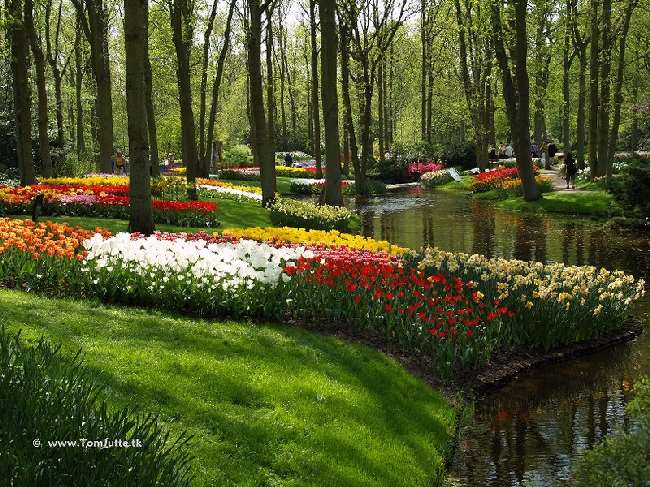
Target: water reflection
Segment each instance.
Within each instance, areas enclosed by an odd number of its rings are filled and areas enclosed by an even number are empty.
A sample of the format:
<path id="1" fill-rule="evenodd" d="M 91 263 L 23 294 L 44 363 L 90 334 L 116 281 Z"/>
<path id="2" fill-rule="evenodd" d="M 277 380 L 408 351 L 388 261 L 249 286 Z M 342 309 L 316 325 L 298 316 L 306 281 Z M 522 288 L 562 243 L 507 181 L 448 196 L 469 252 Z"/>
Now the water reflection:
<path id="1" fill-rule="evenodd" d="M 537 370 L 478 402 L 474 421 L 465 433 L 454 460 L 453 474 L 465 486 L 528 486 L 571 485 L 571 470 L 574 459 L 610 432 L 632 428 L 624 411 L 634 381 L 642 374 L 650 374 L 650 337 L 647 333 L 637 341 L 569 362 Z M 416 249 L 424 245 L 434 245 L 447 250 L 546 262 L 599 266 L 623 270 L 648 279 L 650 250 L 647 237 L 606 229 L 602 224 L 578 218 L 518 213 L 498 210 L 489 202 L 478 201 L 459 195 L 441 192 L 432 194 L 398 195 L 371 199 L 357 206 L 362 216 L 364 234 Z M 646 321 L 650 308 L 650 297 L 637 305 L 635 314 Z"/>

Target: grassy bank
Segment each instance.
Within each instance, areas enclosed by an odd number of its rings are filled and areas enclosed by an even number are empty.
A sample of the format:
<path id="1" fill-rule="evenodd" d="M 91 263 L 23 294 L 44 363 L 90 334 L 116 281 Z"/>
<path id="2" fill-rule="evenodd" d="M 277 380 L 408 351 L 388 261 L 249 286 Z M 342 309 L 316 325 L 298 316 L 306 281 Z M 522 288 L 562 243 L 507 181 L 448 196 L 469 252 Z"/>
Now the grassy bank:
<path id="1" fill-rule="evenodd" d="M 291 187 L 291 181 L 295 178 L 285 177 L 276 177 L 277 192 L 281 194 L 290 194 L 291 192 L 290 185 Z M 261 187 L 261 181 L 257 180 L 238 180 L 224 179 L 223 182 L 231 183 L 237 185 L 246 186 Z"/>
<path id="2" fill-rule="evenodd" d="M 542 198 L 534 202 L 526 202 L 520 197 L 503 200 L 497 203 L 498 207 L 510 210 L 527 211 L 536 211 L 602 217 L 620 216 L 622 211 L 615 201 L 612 195 L 602 190 L 600 191 L 581 191 L 577 192 L 565 191 L 544 194 Z M 489 195 L 489 193 L 483 193 L 483 195 Z"/>
<path id="3" fill-rule="evenodd" d="M 46 299 L 15 291 L 0 290 L 0 316 L 11 331 L 22 329 L 25 340 L 43 336 L 62 345 L 63 353 L 70 355 L 83 348 L 87 365 L 101 372 L 115 405 L 129 405 L 144 412 L 159 412 L 167 428 L 176 433 L 186 429 L 194 436 L 192 449 L 197 485 L 387 485 L 432 485 L 442 476 L 443 458 L 453 430 L 454 412 L 442 397 L 402 368 L 396 361 L 369 348 L 285 326 L 229 322 L 206 322 L 174 317 L 150 311 L 102 306 L 86 302 Z"/>

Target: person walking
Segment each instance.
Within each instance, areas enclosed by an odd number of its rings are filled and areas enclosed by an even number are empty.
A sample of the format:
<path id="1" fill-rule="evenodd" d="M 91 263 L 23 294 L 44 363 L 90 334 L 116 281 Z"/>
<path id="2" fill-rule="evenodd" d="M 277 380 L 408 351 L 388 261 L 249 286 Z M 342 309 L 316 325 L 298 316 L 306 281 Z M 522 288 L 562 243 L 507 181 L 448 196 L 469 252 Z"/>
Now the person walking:
<path id="1" fill-rule="evenodd" d="M 577 171 L 577 166 L 575 160 L 574 160 L 571 152 L 570 151 L 565 155 L 566 185 L 566 189 L 569 189 L 569 184 L 575 191 L 575 186 Z"/>
<path id="2" fill-rule="evenodd" d="M 123 155 L 121 151 L 117 151 L 115 161 L 115 172 L 118 174 L 125 175 L 126 173 L 126 160 Z"/>
<path id="3" fill-rule="evenodd" d="M 548 145 L 547 147 L 548 155 L 547 161 L 548 165 L 547 169 L 551 169 L 553 165 L 555 162 L 555 158 L 557 151 L 557 147 L 555 143 L 551 140 Z"/>

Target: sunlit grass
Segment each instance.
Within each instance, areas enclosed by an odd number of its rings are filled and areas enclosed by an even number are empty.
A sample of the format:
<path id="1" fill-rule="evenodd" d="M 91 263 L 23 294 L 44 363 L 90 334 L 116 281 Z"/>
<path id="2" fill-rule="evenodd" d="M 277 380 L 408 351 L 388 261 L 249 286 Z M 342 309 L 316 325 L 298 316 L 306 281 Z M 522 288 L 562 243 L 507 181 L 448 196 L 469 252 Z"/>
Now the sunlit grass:
<path id="1" fill-rule="evenodd" d="M 197 321 L 144 310 L 110 307 L 87 302 L 46 299 L 19 292 L 2 290 L 0 294 L 0 317 L 10 330 L 21 330 L 25 339 L 47 338 L 62 345 L 63 353 L 72 355 L 81 347 L 88 366 L 101 372 L 114 405 L 128 405 L 142 412 L 159 412 L 166 426 L 174 433 L 187 429 L 194 437 L 196 485 L 242 485 L 395 486 L 434 485 L 442 475 L 443 459 L 453 426 L 454 412 L 444 399 L 388 357 L 367 347 L 281 325 L 259 325 L 243 322 L 215 322 Z"/>

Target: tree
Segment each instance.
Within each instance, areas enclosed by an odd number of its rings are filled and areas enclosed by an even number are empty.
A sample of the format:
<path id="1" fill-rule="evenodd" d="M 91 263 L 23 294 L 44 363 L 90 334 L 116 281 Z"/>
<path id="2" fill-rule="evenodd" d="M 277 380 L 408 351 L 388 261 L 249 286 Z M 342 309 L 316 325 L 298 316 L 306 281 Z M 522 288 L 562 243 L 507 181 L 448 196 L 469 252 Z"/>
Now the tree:
<path id="1" fill-rule="evenodd" d="M 220 50 L 217 62 L 216 74 L 213 80 L 212 91 L 212 97 L 207 130 L 205 152 L 202 157 L 202 161 L 210 161 L 214 160 L 213 147 L 214 133 L 221 85 L 223 77 L 225 63 L 230 47 L 231 28 L 233 15 L 237 0 L 230 0 L 230 4 L 224 32 L 223 37 L 223 43 Z"/>
<path id="2" fill-rule="evenodd" d="M 490 135 L 489 124 L 491 94 L 493 51 L 487 27 L 489 18 L 483 14 L 480 1 L 466 0 L 462 9 L 460 0 L 454 0 L 458 33 L 461 75 L 467 104 L 472 118 L 476 144 L 476 163 L 480 170 L 484 171 L 488 164 L 488 148 Z"/>
<path id="3" fill-rule="evenodd" d="M 491 0 L 493 32 L 493 41 L 497 59 L 502 74 L 503 94 L 506 105 L 506 111 L 513 139 L 519 176 L 521 180 L 524 199 L 528 201 L 533 201 L 540 198 L 541 194 L 535 180 L 530 151 L 530 141 L 529 122 L 530 110 L 529 105 L 530 95 L 529 80 L 527 66 L 528 45 L 527 28 L 527 0 L 513 0 L 507 7 L 502 7 L 502 3 L 498 0 Z M 512 44 L 506 47 L 504 28 L 501 19 L 501 8 L 512 9 L 508 13 L 512 21 Z"/>
<path id="4" fill-rule="evenodd" d="M 97 93 L 95 101 L 95 109 L 97 121 L 97 134 L 99 149 L 98 169 L 102 172 L 112 172 L 112 166 L 114 131 L 113 118 L 112 88 L 108 42 L 108 13 L 104 4 L 103 0 L 72 0 L 79 14 L 82 29 L 91 48 L 91 62 Z"/>
<path id="5" fill-rule="evenodd" d="M 582 34 L 579 24 L 578 0 L 568 0 L 568 20 L 571 25 L 572 37 L 573 45 L 577 54 L 579 62 L 578 89 L 578 104 L 576 126 L 576 159 L 578 168 L 585 169 L 585 150 L 586 128 L 586 80 L 587 56 L 587 47 L 589 43 L 589 38 Z"/>
<path id="6" fill-rule="evenodd" d="M 195 185 L 197 171 L 198 159 L 195 135 L 195 123 L 192 102 L 191 75 L 191 56 L 194 28 L 193 22 L 194 4 L 193 0 L 168 0 L 173 41 L 177 58 L 177 82 L 180 108 L 181 122 L 182 155 L 186 168 L 186 175 L 188 187 L 188 197 L 194 200 L 198 199 Z"/>
<path id="7" fill-rule="evenodd" d="M 341 170 L 339 158 L 339 147 L 337 69 L 338 39 L 336 21 L 336 8 L 330 0 L 319 0 L 319 12 L 321 28 L 321 92 L 325 130 L 325 150 L 327 165 L 325 191 L 325 200 L 326 204 L 341 206 L 343 203 L 341 191 Z"/>
<path id="8" fill-rule="evenodd" d="M 359 67 L 359 73 L 357 79 L 359 98 L 361 154 L 358 171 L 355 167 L 355 189 L 358 195 L 368 195 L 367 170 L 373 158 L 372 121 L 372 106 L 375 78 L 378 65 L 390 47 L 397 31 L 401 26 L 405 16 L 408 0 L 387 0 L 380 4 L 372 0 L 344 0 L 338 5 L 343 16 L 350 35 L 350 54 Z"/>
<path id="9" fill-rule="evenodd" d="M 129 231 L 150 235 L 154 231 L 150 178 L 150 164 L 147 140 L 148 136 L 145 88 L 145 65 L 147 46 L 148 0 L 124 0 L 124 22 L 126 58 L 126 87 L 129 145 L 130 165 L 130 218 Z"/>
<path id="10" fill-rule="evenodd" d="M 24 16 L 22 0 L 5 0 L 8 37 L 11 49 L 11 69 L 13 82 L 14 104 L 14 113 L 16 125 L 16 147 L 20 181 L 23 186 L 34 184 L 35 180 L 35 173 L 32 155 L 31 127 L 32 123 L 31 114 L 31 91 L 29 83 L 29 35 Z"/>
<path id="11" fill-rule="evenodd" d="M 352 105 L 350 91 L 350 38 L 349 29 L 344 19 L 339 17 L 340 43 L 341 67 L 341 84 L 342 98 L 344 106 L 344 136 L 347 143 L 348 149 L 345 153 L 348 153 L 352 162 L 355 174 L 360 174 L 361 170 L 361 166 L 358 154 L 358 149 L 352 109 Z"/>
<path id="12" fill-rule="evenodd" d="M 34 23 L 34 9 L 33 0 L 25 0 L 25 27 L 28 34 L 35 67 L 38 104 L 38 122 L 39 154 L 41 161 L 42 172 L 45 177 L 52 177 L 52 161 L 50 153 L 48 129 L 49 131 L 48 106 L 47 91 L 45 75 L 45 60 L 41 41 Z"/>
<path id="13" fill-rule="evenodd" d="M 59 3 L 54 32 L 54 44 L 52 43 L 51 24 L 52 0 L 47 0 L 45 14 L 45 29 L 46 49 L 47 59 L 50 66 L 54 82 L 56 117 L 57 137 L 56 141 L 57 145 L 61 150 L 64 146 L 63 100 L 62 89 L 62 82 L 70 57 L 60 66 L 61 54 L 60 38 L 61 36 L 62 11 L 62 1 L 60 0 Z"/>
<path id="14" fill-rule="evenodd" d="M 270 6 L 270 1 L 249 0 L 248 4 L 249 18 L 247 32 L 248 75 L 250 80 L 249 84 L 254 155 L 260 168 L 262 192 L 262 203 L 266 205 L 275 199 L 276 187 L 276 178 L 274 156 L 267 124 L 264 103 L 261 63 L 262 17 Z"/>
<path id="15" fill-rule="evenodd" d="M 145 35 L 144 74 L 144 87 L 145 105 L 147 118 L 148 138 L 149 155 L 151 171 L 152 176 L 160 176 L 160 165 L 158 147 L 157 127 L 155 117 L 155 112 L 153 100 L 153 90 L 152 69 L 149 52 L 149 26 L 147 21 L 145 25 L 146 30 Z"/>
<path id="16" fill-rule="evenodd" d="M 84 113 L 82 101 L 83 73 L 83 68 L 84 64 L 82 59 L 81 36 L 81 21 L 79 11 L 76 15 L 74 48 L 75 68 L 74 80 L 75 86 L 76 124 L 76 141 L 77 159 L 86 152 L 85 136 L 84 131 Z"/>
<path id="17" fill-rule="evenodd" d="M 315 9 L 316 11 L 316 0 L 309 0 L 310 37 L 311 55 L 311 62 L 310 66 L 311 76 L 311 103 L 313 126 L 313 139 L 312 143 L 314 156 L 316 161 L 316 178 L 322 178 L 321 132 L 320 116 L 319 97 L 318 62 L 317 23 Z"/>
<path id="18" fill-rule="evenodd" d="M 588 157 L 590 168 L 590 173 L 593 179 L 598 173 L 598 133 L 599 97 L 599 60 L 600 56 L 599 45 L 599 20 L 598 16 L 599 8 L 599 0 L 591 0 L 590 23 L 590 58 L 589 77 L 590 81 L 589 88 L 589 153 Z"/>
<path id="19" fill-rule="evenodd" d="M 547 97 L 547 91 L 550 78 L 550 67 L 552 55 L 551 48 L 553 41 L 551 29 L 552 3 L 548 0 L 537 0 L 534 5 L 533 14 L 534 22 L 536 26 L 535 33 L 534 48 L 532 57 L 534 61 L 532 67 L 534 83 L 534 140 L 537 145 L 541 146 L 546 136 L 546 120 L 545 101 Z"/>

